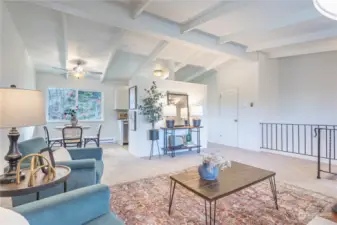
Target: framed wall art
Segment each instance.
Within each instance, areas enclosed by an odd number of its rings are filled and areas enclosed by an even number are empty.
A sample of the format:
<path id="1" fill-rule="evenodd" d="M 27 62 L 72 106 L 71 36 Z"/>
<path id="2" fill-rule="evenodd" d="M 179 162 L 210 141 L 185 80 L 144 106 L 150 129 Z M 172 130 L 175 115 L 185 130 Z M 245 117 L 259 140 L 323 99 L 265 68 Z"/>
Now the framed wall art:
<path id="1" fill-rule="evenodd" d="M 131 131 L 136 131 L 137 125 L 136 127 L 137 121 L 137 112 L 135 111 L 129 111 L 129 127 Z"/>
<path id="2" fill-rule="evenodd" d="M 134 87 L 130 87 L 129 90 L 129 110 L 136 110 L 137 108 L 137 86 L 132 86 Z"/>

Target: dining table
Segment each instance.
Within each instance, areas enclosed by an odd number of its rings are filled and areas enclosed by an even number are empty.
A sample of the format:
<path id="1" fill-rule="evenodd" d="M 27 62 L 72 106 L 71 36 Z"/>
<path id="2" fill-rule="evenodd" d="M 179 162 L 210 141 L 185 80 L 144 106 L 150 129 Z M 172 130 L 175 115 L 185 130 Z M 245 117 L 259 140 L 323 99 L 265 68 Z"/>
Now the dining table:
<path id="1" fill-rule="evenodd" d="M 77 125 L 77 127 L 81 127 L 83 129 L 89 129 L 92 127 L 88 125 Z M 55 126 L 55 129 L 61 130 L 66 127 L 69 127 L 66 125 L 62 125 L 60 126 Z"/>

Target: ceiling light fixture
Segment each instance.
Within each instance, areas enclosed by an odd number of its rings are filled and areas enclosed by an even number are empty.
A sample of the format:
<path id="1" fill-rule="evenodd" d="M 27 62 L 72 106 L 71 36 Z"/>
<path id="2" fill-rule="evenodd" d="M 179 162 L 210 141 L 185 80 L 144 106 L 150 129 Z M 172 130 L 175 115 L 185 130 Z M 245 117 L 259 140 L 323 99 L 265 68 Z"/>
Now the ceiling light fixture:
<path id="1" fill-rule="evenodd" d="M 163 70 L 154 70 L 154 76 L 161 77 L 163 74 Z"/>
<path id="2" fill-rule="evenodd" d="M 72 75 L 76 78 L 79 79 L 84 77 L 84 73 L 78 72 L 76 72 Z"/>
<path id="3" fill-rule="evenodd" d="M 313 0 L 314 5 L 317 10 L 323 15 L 326 17 L 331 18 L 329 19 L 337 20 L 337 1 L 333 0 Z"/>

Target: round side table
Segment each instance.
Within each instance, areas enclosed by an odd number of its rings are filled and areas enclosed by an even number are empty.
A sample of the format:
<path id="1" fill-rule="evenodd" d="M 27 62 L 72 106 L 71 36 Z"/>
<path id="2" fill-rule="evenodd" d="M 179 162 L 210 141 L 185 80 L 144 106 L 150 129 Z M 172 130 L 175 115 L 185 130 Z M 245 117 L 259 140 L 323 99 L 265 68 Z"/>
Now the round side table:
<path id="1" fill-rule="evenodd" d="M 0 184 L 0 197 L 10 197 L 30 194 L 32 193 L 36 193 L 36 200 L 40 200 L 40 191 L 53 187 L 61 183 L 64 183 L 64 192 L 68 191 L 67 190 L 67 179 L 69 178 L 71 170 L 69 167 L 59 165 L 55 167 L 56 173 L 54 180 L 48 181 L 44 180 L 45 174 L 41 171 L 37 172 L 36 180 L 34 185 L 28 188 L 28 183 L 30 175 L 30 171 L 29 168 L 23 169 L 22 168 L 22 172 L 26 175 L 26 178 L 19 184 L 14 183 L 10 184 Z"/>

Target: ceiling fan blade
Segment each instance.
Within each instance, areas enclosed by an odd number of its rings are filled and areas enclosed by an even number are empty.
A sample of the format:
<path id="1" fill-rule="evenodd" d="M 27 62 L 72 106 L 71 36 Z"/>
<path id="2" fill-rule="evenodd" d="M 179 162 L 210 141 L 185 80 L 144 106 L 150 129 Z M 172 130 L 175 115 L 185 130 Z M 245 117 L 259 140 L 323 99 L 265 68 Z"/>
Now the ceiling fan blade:
<path id="1" fill-rule="evenodd" d="M 87 73 L 101 75 L 102 73 L 102 72 L 88 71 L 86 71 Z"/>
<path id="2" fill-rule="evenodd" d="M 68 69 L 60 68 L 56 67 L 52 67 L 53 69 L 57 69 L 61 70 L 68 71 Z"/>

